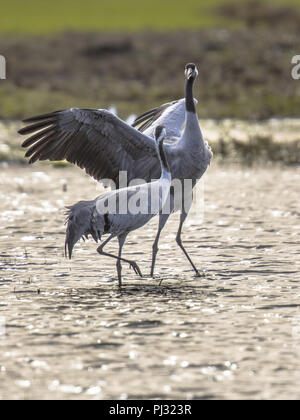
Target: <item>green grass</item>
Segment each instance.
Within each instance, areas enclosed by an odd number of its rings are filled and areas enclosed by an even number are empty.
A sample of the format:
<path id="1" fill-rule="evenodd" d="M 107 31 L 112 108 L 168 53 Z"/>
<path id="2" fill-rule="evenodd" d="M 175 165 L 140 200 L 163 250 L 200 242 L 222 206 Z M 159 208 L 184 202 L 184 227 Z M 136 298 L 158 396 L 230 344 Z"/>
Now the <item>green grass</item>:
<path id="1" fill-rule="evenodd" d="M 181 0 L 164 1 L 158 0 L 112 0 L 108 1 L 94 0 L 54 0 L 47 2 L 36 0 L 14 0 L 9 2 L 5 2 L 1 8 L 0 27 L 2 32 L 7 31 L 33 33 L 49 33 L 64 30 L 137 30 L 147 28 L 164 29 L 209 26 L 217 22 L 210 12 L 212 3 L 220 3 L 220 1 L 201 0 L 185 0 L 184 4 Z M 183 14 L 183 4 L 187 5 L 185 12 Z"/>
<path id="2" fill-rule="evenodd" d="M 200 28 L 222 26 L 233 26 L 240 23 L 225 18 L 215 12 L 216 7 L 228 3 L 232 3 L 232 0 L 151 0 L 84 0 L 53 0 L 49 1 L 33 0 L 11 0 L 2 2 L 0 18 L 0 32 L 7 32 L 37 34 L 46 34 L 69 30 L 89 31 L 100 30 L 110 30 L 114 31 L 125 30 L 134 31 L 144 29 L 157 29 L 162 30 L 190 28 Z M 299 0 L 277 0 L 276 2 L 282 4 L 290 4 L 299 6 Z"/>

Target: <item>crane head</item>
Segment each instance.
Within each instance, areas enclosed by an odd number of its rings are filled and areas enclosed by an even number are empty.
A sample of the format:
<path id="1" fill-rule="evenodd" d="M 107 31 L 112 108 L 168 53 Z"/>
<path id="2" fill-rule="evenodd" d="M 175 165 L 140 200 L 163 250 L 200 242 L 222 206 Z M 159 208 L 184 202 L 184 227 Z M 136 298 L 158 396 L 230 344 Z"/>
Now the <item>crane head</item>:
<path id="1" fill-rule="evenodd" d="M 185 67 L 185 76 L 188 80 L 192 80 L 196 79 L 197 75 L 198 75 L 198 71 L 196 65 L 193 63 L 187 63 Z"/>

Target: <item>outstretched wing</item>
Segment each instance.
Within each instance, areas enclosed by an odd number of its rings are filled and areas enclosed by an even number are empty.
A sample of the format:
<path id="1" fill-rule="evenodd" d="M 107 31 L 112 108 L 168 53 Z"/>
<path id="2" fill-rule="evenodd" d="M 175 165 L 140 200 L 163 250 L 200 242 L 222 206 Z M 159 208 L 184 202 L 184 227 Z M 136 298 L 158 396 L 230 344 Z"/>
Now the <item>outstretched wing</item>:
<path id="1" fill-rule="evenodd" d="M 154 138 L 154 133 L 156 126 L 160 125 L 164 125 L 166 129 L 167 138 L 170 139 L 176 137 L 181 137 L 182 128 L 185 121 L 185 98 L 168 103 L 164 104 L 160 106 L 142 114 L 136 118 L 132 125 L 133 127 L 137 127 L 140 131 L 149 136 Z M 196 99 L 194 103 L 197 103 Z"/>
<path id="2" fill-rule="evenodd" d="M 118 185 L 119 171 L 127 171 L 128 182 L 133 179 L 140 178 L 146 181 L 160 174 L 160 167 L 157 155 L 155 141 L 151 138 L 137 130 L 106 110 L 83 109 L 74 108 L 67 110 L 59 111 L 26 119 L 23 121 L 30 124 L 18 131 L 23 135 L 31 135 L 23 142 L 22 147 L 29 147 L 25 155 L 30 158 L 30 164 L 39 160 L 49 160 L 54 161 L 65 160 L 77 165 L 97 180 L 105 179 L 111 179 Z"/>

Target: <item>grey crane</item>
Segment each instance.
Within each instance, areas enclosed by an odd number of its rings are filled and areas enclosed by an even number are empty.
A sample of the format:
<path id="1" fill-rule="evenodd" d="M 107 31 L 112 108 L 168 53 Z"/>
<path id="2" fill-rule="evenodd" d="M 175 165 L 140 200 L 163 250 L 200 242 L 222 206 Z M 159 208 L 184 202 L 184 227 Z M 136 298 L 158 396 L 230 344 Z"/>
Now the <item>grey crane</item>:
<path id="1" fill-rule="evenodd" d="M 156 127 L 162 124 L 166 127 L 165 151 L 170 167 L 172 178 L 180 181 L 183 185 L 183 195 L 188 203 L 192 202 L 192 189 L 204 173 L 209 165 L 212 153 L 210 148 L 203 138 L 195 107 L 195 101 L 193 97 L 193 86 L 198 73 L 195 64 L 190 63 L 185 66 L 186 83 L 185 88 L 185 98 L 165 104 L 139 116 L 131 126 L 106 110 L 102 109 L 82 109 L 74 108 L 25 119 L 24 122 L 29 124 L 20 130 L 19 134 L 30 135 L 23 143 L 22 147 L 29 147 L 25 155 L 30 158 L 30 164 L 39 160 L 48 160 L 57 161 L 65 159 L 70 162 L 76 164 L 97 180 L 111 179 L 118 188 L 119 171 L 127 171 L 127 179 L 128 183 L 137 178 L 142 179 L 147 182 L 160 177 L 160 166 L 156 151 L 155 142 L 152 138 Z M 158 231 L 153 246 L 151 276 L 153 276 L 160 234 L 172 212 L 181 210 L 179 227 L 176 237 L 176 242 L 182 250 L 190 263 L 196 274 L 200 274 L 183 245 L 181 238 L 182 226 L 189 212 L 190 204 L 180 205 L 175 199 L 174 188 L 170 188 L 170 212 L 160 212 Z M 187 178 L 192 181 L 192 187 L 184 191 L 184 182 Z"/>
<path id="2" fill-rule="evenodd" d="M 143 277 L 139 267 L 135 261 L 128 260 L 122 257 L 122 249 L 127 236 L 130 232 L 143 226 L 147 223 L 157 214 L 161 211 L 168 196 L 171 183 L 171 175 L 169 166 L 164 152 L 163 143 L 166 133 L 164 126 L 157 126 L 155 130 L 155 137 L 157 144 L 157 153 L 161 168 L 161 174 L 160 179 L 152 182 L 115 190 L 105 194 L 92 201 L 82 201 L 72 206 L 69 210 L 65 244 L 65 252 L 71 258 L 74 245 L 81 237 L 87 237 L 90 233 L 95 241 L 101 240 L 102 235 L 110 233 L 110 235 L 97 249 L 100 255 L 104 255 L 117 259 L 117 268 L 119 287 L 121 287 L 121 261 L 125 261 L 134 269 L 135 273 Z M 119 252 L 118 256 L 103 251 L 106 244 L 112 240 L 116 236 L 119 242 Z M 124 209 L 125 202 L 129 206 Z M 132 206 L 128 204 L 132 201 Z M 135 205 L 138 200 L 138 206 Z"/>

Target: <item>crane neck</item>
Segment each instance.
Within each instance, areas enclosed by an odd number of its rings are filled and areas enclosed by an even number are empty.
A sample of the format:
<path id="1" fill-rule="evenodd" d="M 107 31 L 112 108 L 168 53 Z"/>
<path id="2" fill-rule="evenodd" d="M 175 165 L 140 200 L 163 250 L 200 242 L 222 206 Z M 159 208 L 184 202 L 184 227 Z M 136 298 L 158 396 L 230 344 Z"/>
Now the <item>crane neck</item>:
<path id="1" fill-rule="evenodd" d="M 161 178 L 169 177 L 170 175 L 170 169 L 166 156 L 163 144 L 163 139 L 158 142 L 158 147 L 159 157 L 161 165 L 162 171 Z"/>
<path id="2" fill-rule="evenodd" d="M 185 100 L 186 106 L 186 111 L 188 112 L 195 113 L 196 115 L 196 111 L 193 94 L 193 90 L 194 78 L 191 78 L 186 80 L 186 96 Z"/>
<path id="3" fill-rule="evenodd" d="M 186 99 L 185 97 L 186 107 L 185 126 L 182 138 L 181 144 L 185 149 L 192 150 L 195 156 L 199 153 L 203 153 L 205 150 L 205 144 L 199 124 L 198 116 L 196 110 L 193 94 L 193 86 L 195 79 L 191 78 L 186 80 Z"/>

